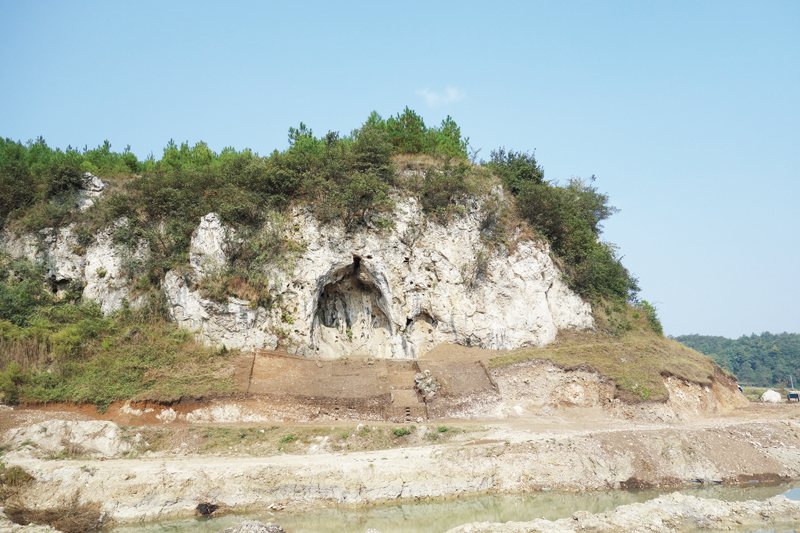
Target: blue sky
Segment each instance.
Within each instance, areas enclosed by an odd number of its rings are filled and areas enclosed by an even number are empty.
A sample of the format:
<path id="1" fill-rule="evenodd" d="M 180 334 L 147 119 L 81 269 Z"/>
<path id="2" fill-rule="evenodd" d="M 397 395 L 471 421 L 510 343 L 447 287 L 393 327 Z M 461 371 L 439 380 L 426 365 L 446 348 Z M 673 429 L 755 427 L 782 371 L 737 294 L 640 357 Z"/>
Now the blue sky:
<path id="1" fill-rule="evenodd" d="M 800 2 L 675 1 L 671 2 L 241 2 L 26 2 L 0 1 L 0 135 L 23 141 L 42 135 L 51 146 L 98 146 L 106 138 L 117 151 L 128 145 L 142 159 L 151 152 L 158 158 L 167 141 L 205 141 L 215 150 L 249 147 L 263 154 L 287 147 L 286 130 L 303 120 L 318 134 L 357 128 L 373 109 L 387 117 L 411 106 L 432 126 L 450 114 L 485 158 L 496 147 L 533 151 L 551 181 L 596 175 L 596 184 L 621 211 L 606 223 L 603 238 L 618 245 L 626 266 L 641 280 L 642 297 L 657 304 L 667 334 L 698 333 L 734 337 L 755 332 L 800 332 L 800 222 Z"/>

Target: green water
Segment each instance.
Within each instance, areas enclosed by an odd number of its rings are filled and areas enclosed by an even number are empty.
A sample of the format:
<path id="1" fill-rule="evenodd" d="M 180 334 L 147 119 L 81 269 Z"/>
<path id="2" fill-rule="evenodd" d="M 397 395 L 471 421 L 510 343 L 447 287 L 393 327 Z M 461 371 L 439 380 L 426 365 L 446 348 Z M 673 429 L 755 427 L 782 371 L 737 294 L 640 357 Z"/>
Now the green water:
<path id="1" fill-rule="evenodd" d="M 187 519 L 157 523 L 121 526 L 106 530 L 113 533 L 157 533 L 161 532 L 180 533 L 215 533 L 248 519 L 279 523 L 287 533 L 362 533 L 371 527 L 382 533 L 442 533 L 461 524 L 472 522 L 492 522 L 527 521 L 539 518 L 554 520 L 571 516 L 576 510 L 585 510 L 594 513 L 609 511 L 620 505 L 646 501 L 664 494 L 676 492 L 672 490 L 603 491 L 576 493 L 542 492 L 520 495 L 489 495 L 449 500 L 378 505 L 362 508 L 328 508 L 302 514 L 271 512 L 230 515 L 211 518 Z M 795 489 L 794 493 L 800 493 L 800 482 L 778 484 L 754 484 L 742 487 L 714 486 L 681 489 L 681 493 L 729 501 L 762 500 Z"/>

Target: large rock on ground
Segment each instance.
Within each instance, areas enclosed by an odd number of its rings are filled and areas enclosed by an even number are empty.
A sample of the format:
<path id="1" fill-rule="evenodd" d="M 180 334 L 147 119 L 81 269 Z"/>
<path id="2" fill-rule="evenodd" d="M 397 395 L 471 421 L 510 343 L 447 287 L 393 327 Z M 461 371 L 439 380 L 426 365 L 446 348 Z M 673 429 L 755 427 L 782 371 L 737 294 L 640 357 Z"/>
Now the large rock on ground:
<path id="1" fill-rule="evenodd" d="M 761 399 L 762 402 L 778 403 L 782 401 L 781 394 L 771 389 L 770 389 L 762 394 Z"/>

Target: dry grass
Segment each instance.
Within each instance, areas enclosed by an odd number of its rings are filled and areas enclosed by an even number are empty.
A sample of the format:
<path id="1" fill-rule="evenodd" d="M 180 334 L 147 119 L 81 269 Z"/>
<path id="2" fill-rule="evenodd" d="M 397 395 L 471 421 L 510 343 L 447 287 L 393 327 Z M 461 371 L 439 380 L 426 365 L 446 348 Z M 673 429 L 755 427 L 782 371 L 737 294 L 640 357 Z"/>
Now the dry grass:
<path id="1" fill-rule="evenodd" d="M 20 466 L 7 467 L 0 462 L 0 503 L 4 502 L 8 499 L 15 495 L 25 486 L 35 478 Z"/>
<path id="2" fill-rule="evenodd" d="M 397 154 L 391 157 L 391 160 L 400 175 L 405 171 L 424 171 L 429 168 L 440 168 L 443 164 L 442 159 L 426 154 Z"/>
<path id="3" fill-rule="evenodd" d="M 31 338 L 27 338 L 10 340 L 0 338 L 0 369 L 4 369 L 12 362 L 16 363 L 22 371 L 26 371 L 45 367 L 50 361 L 50 348 L 47 343 L 41 342 L 37 339 Z"/>
<path id="4" fill-rule="evenodd" d="M 222 357 L 199 357 L 182 359 L 173 365 L 150 369 L 144 374 L 143 382 L 153 382 L 153 387 L 132 397 L 133 401 L 155 401 L 165 403 L 175 402 L 182 399 L 197 400 L 207 397 L 218 396 L 235 391 L 234 375 L 235 370 L 231 359 Z"/>
<path id="5" fill-rule="evenodd" d="M 513 351 L 490 360 L 489 367 L 494 368 L 532 359 L 548 360 L 567 370 L 583 368 L 594 371 L 613 380 L 617 385 L 617 397 L 627 402 L 662 401 L 668 399 L 668 392 L 663 383 L 662 376 L 675 376 L 694 383 L 709 385 L 717 375 L 725 374 L 711 359 L 673 340 L 641 330 L 616 337 L 603 333 L 562 332 L 552 344 L 542 348 L 527 348 Z"/>
<path id="6" fill-rule="evenodd" d="M 60 531 L 67 533 L 85 533 L 98 530 L 102 524 L 100 520 L 101 512 L 99 503 L 87 504 L 78 504 L 76 495 L 75 501 L 67 505 L 43 509 L 35 509 L 16 502 L 11 502 L 6 505 L 5 511 L 8 517 L 16 524 L 25 525 L 31 524 L 48 525 Z"/>

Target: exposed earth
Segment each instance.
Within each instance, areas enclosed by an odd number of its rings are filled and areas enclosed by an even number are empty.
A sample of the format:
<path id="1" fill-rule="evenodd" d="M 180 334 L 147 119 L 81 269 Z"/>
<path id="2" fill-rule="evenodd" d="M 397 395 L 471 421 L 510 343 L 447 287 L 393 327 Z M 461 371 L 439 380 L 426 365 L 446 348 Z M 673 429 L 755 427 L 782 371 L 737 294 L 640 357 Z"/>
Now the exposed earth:
<path id="1" fill-rule="evenodd" d="M 670 400 L 629 405 L 615 400 L 601 376 L 585 370 L 567 372 L 545 361 L 529 361 L 483 373 L 487 377 L 486 396 L 460 396 L 450 404 L 461 418 L 430 416 L 432 410 L 395 422 L 351 419 L 352 410 L 299 409 L 296 396 L 285 409 L 275 409 L 277 395 L 270 396 L 259 373 L 273 367 L 251 363 L 253 380 L 245 380 L 248 396 L 166 406 L 115 404 L 103 414 L 88 406 L 57 405 L 0 409 L 0 429 L 6 467 L 18 465 L 35 477 L 7 500 L 5 509 L 33 511 L 66 507 L 93 509 L 104 519 L 124 523 L 193 515 L 200 504 L 216 505 L 219 513 L 263 509 L 297 512 L 323 505 L 364 505 L 401 499 L 449 498 L 484 493 L 507 493 L 552 490 L 574 491 L 648 487 L 679 487 L 694 483 L 729 484 L 800 478 L 800 405 L 750 403 L 728 383 L 704 387 L 666 377 Z M 451 349 L 417 362 L 443 377 L 442 398 L 461 387 L 453 376 L 475 377 L 483 352 Z M 391 362 L 364 361 L 340 362 L 342 367 L 379 375 L 375 368 L 385 365 L 389 394 L 414 400 L 414 390 L 392 373 Z M 287 370 L 279 377 L 291 393 L 291 373 Z M 495 531 L 485 526 L 462 531 Z M 372 387 L 383 386 L 377 377 Z"/>

